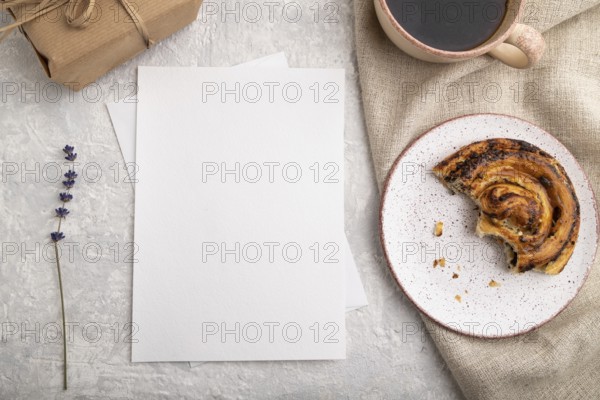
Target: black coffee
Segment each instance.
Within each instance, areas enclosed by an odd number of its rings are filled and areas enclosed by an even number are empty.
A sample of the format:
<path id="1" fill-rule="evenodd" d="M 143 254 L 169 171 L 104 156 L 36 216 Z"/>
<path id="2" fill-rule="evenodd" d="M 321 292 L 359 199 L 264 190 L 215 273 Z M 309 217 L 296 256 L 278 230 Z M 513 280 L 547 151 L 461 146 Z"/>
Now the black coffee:
<path id="1" fill-rule="evenodd" d="M 472 49 L 482 44 L 494 34 L 501 24 L 506 13 L 508 0 L 386 0 L 389 8 L 397 22 L 410 34 L 418 40 L 434 48 L 450 51 L 462 51 Z"/>

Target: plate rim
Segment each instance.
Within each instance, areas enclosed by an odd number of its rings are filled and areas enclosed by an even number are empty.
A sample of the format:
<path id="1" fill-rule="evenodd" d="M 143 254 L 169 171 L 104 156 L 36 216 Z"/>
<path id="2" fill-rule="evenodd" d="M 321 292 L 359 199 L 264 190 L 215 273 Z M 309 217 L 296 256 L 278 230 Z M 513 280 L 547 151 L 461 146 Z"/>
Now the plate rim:
<path id="1" fill-rule="evenodd" d="M 383 250 L 387 266 L 398 286 L 414 306 L 425 316 L 439 325 L 451 331 L 468 337 L 484 339 L 500 339 L 516 337 L 537 330 L 561 314 L 576 298 L 587 281 L 592 268 L 597 258 L 600 239 L 600 215 L 596 195 L 587 175 L 578 160 L 566 146 L 554 135 L 537 125 L 520 117 L 499 113 L 472 113 L 448 119 L 424 131 L 411 140 L 395 159 L 386 176 L 382 189 L 379 210 L 379 233 L 380 243 Z M 597 239 L 594 245 L 593 256 L 587 267 L 582 283 L 574 294 L 557 312 L 541 322 L 521 331 L 495 336 L 488 336 L 471 331 L 465 332 L 445 323 L 439 319 L 432 316 L 427 310 L 417 303 L 405 288 L 392 266 L 385 242 L 385 234 L 383 228 L 383 211 L 389 191 L 391 178 L 395 172 L 400 161 L 410 149 L 431 132 L 445 125 L 461 119 L 465 119 L 484 116 L 490 116 L 516 120 L 534 127 L 545 133 L 555 140 L 575 161 L 575 167 L 583 174 L 584 180 L 592 196 L 594 210 L 596 215 L 596 233 Z"/>

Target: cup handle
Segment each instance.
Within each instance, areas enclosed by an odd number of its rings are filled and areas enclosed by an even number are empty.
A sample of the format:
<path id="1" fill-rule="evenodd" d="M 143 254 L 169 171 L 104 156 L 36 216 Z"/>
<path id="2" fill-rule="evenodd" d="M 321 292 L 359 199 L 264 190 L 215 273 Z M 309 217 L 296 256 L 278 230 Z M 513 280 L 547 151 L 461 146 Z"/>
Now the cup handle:
<path id="1" fill-rule="evenodd" d="M 517 24 L 507 40 L 487 53 L 493 57 L 514 68 L 524 69 L 529 68 L 540 60 L 544 52 L 546 46 L 545 41 L 540 32 L 527 25 L 521 24 Z"/>

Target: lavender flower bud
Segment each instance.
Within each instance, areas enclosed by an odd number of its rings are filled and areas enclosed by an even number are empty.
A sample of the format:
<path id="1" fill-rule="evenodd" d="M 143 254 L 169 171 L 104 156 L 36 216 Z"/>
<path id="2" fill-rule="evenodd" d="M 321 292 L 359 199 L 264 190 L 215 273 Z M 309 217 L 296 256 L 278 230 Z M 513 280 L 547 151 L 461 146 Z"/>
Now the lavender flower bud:
<path id="1" fill-rule="evenodd" d="M 56 216 L 60 218 L 64 218 L 70 213 L 69 210 L 63 207 L 60 207 L 56 209 L 55 208 Z"/>
<path id="2" fill-rule="evenodd" d="M 61 232 L 52 232 L 50 235 L 53 242 L 57 242 L 65 238 L 64 234 Z"/>
<path id="3" fill-rule="evenodd" d="M 73 199 L 73 195 L 69 193 L 64 192 L 59 194 L 60 198 L 61 201 L 66 203 L 67 202 L 71 201 Z"/>

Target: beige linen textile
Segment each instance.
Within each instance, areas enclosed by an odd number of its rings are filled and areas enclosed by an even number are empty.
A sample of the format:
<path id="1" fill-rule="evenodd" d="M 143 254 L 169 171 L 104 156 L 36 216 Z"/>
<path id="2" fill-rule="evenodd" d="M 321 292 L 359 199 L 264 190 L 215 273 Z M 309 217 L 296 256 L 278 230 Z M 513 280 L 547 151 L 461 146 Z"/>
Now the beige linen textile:
<path id="1" fill-rule="evenodd" d="M 357 54 L 365 114 L 377 179 L 380 188 L 393 161 L 409 142 L 423 132 L 448 119 L 466 114 L 492 112 L 516 116 L 527 120 L 554 134 L 577 158 L 588 175 L 595 193 L 600 193 L 600 5 L 600 0 L 529 1 L 523 21 L 543 31 L 548 46 L 545 56 L 537 66 L 529 70 L 514 70 L 486 56 L 456 64 L 432 64 L 413 59 L 400 51 L 389 41 L 378 24 L 372 1 L 355 2 Z M 516 338 L 497 340 L 474 339 L 447 331 L 424 317 L 428 329 L 444 333 L 431 335 L 467 398 L 476 399 L 600 399 L 600 273 L 597 260 L 585 285 L 570 306 L 557 317 L 536 331 Z"/>

